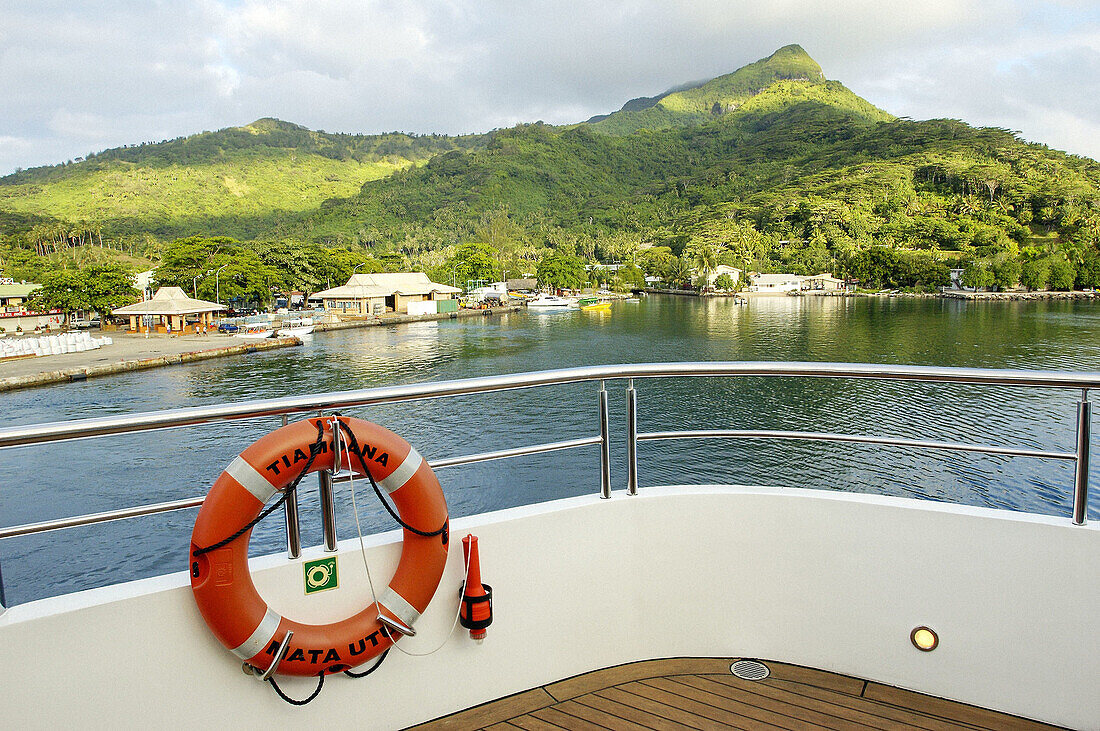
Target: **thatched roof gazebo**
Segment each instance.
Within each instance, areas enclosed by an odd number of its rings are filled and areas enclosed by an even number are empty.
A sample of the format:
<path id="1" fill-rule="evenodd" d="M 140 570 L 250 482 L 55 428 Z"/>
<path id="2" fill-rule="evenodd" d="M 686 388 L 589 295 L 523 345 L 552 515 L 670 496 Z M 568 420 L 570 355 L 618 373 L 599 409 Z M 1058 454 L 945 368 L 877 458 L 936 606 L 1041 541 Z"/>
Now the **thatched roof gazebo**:
<path id="1" fill-rule="evenodd" d="M 192 320 L 191 329 L 205 328 L 212 324 L 214 312 L 227 309 L 219 304 L 191 298 L 179 287 L 161 287 L 151 299 L 112 310 L 111 315 L 129 317 L 131 331 L 147 332 L 146 318 L 159 318 L 154 326 L 157 332 L 185 332 L 188 328 L 188 319 Z"/>

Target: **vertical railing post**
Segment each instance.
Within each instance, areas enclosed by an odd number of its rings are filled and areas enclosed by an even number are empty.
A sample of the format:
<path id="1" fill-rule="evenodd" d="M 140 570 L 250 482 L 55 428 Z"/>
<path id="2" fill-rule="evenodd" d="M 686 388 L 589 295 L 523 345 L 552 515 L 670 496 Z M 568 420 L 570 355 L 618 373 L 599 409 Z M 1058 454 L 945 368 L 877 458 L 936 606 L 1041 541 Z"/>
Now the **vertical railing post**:
<path id="1" fill-rule="evenodd" d="M 337 548 L 336 524 L 332 473 L 327 470 L 322 470 L 318 473 L 319 483 L 320 503 L 322 514 L 322 521 L 324 548 L 326 552 L 335 552 Z"/>
<path id="2" fill-rule="evenodd" d="M 601 479 L 601 498 L 606 499 L 611 497 L 610 452 L 609 423 L 608 393 L 606 390 L 604 381 L 600 381 L 599 401 L 600 409 L 600 429 L 601 441 L 600 445 Z"/>
<path id="3" fill-rule="evenodd" d="M 1075 481 L 1073 500 L 1073 524 L 1078 525 L 1084 525 L 1087 520 L 1089 465 L 1091 414 L 1091 404 L 1088 400 L 1088 390 L 1084 388 L 1078 407 L 1077 417 Z"/>
<path id="4" fill-rule="evenodd" d="M 284 512 L 287 543 L 287 553 L 289 559 L 298 559 L 301 555 L 301 542 L 297 491 L 293 491 L 284 503 Z M 288 424 L 288 417 L 284 414 L 281 419 L 283 427 Z"/>
<path id="5" fill-rule="evenodd" d="M 4 586 L 2 570 L 2 566 L 0 566 L 0 616 L 6 611 L 7 605 L 4 590 Z"/>
<path id="6" fill-rule="evenodd" d="M 637 394 L 632 378 L 628 381 L 627 396 L 627 494 L 633 496 L 637 494 L 638 483 L 637 464 Z"/>
<path id="7" fill-rule="evenodd" d="M 337 552 L 337 540 L 335 506 L 332 475 L 331 470 L 322 470 L 318 473 L 320 505 L 322 514 L 323 544 L 325 552 Z M 323 416 L 323 412 L 319 412 L 319 416 Z"/>

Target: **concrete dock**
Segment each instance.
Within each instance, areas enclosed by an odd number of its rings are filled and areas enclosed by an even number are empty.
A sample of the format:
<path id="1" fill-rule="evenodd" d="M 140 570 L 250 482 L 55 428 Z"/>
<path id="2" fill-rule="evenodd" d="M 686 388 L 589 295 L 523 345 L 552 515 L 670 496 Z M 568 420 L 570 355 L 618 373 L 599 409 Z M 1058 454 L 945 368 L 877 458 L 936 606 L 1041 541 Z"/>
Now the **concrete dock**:
<path id="1" fill-rule="evenodd" d="M 220 357 L 230 356 L 301 345 L 301 341 L 294 337 L 248 341 L 221 334 L 208 336 L 192 335 L 173 336 L 132 334 L 123 332 L 112 332 L 113 344 L 96 350 L 0 361 L 0 392 L 32 387 L 85 380 L 89 378 Z"/>
<path id="2" fill-rule="evenodd" d="M 234 356 L 301 345 L 302 341 L 294 337 L 257 340 L 244 340 L 220 333 L 175 335 L 130 333 L 125 331 L 109 332 L 114 344 L 95 350 L 36 357 L 24 357 L 0 360 L 0 392 L 63 383 L 75 382 L 102 376 L 221 357 Z M 477 310 L 462 310 L 452 313 L 413 315 L 389 314 L 382 317 L 331 323 L 317 325 L 315 332 L 394 325 L 435 320 L 477 318 L 521 310 L 520 305 Z"/>

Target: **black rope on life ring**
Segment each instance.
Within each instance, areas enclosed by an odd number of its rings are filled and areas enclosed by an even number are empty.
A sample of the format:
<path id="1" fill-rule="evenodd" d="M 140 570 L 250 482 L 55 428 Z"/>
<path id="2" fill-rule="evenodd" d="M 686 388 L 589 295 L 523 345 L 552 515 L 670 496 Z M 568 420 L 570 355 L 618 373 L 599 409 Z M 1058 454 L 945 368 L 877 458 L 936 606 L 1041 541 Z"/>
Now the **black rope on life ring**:
<path id="1" fill-rule="evenodd" d="M 296 706 L 303 706 L 314 700 L 320 692 L 324 683 L 324 673 L 320 672 L 319 677 L 318 685 L 312 694 L 304 700 L 298 700 L 291 698 L 284 693 L 279 687 L 273 675 L 267 679 L 281 699 L 290 704 Z"/>
<path id="2" fill-rule="evenodd" d="M 446 519 L 441 527 L 433 531 L 426 531 L 418 529 L 406 523 L 384 498 L 381 491 L 367 465 L 354 434 L 348 425 L 338 421 L 341 428 L 347 436 L 350 451 L 357 456 L 363 471 L 369 480 L 379 500 L 393 519 L 403 528 L 417 535 L 424 537 L 431 537 L 444 535 L 449 527 Z M 446 537 L 443 542 L 446 544 Z"/>
<path id="3" fill-rule="evenodd" d="M 377 659 L 375 663 L 370 668 L 365 671 L 357 674 L 349 669 L 343 671 L 344 674 L 353 678 L 360 678 L 365 677 L 378 669 L 388 654 L 389 650 L 388 647 Z"/>
<path id="4" fill-rule="evenodd" d="M 237 539 L 264 519 L 285 502 L 295 491 L 302 480 L 309 471 L 317 455 L 321 453 L 323 444 L 323 420 L 319 420 L 317 425 L 318 433 L 317 440 L 310 447 L 310 456 L 302 470 L 292 483 L 283 492 L 279 499 L 246 525 L 228 537 L 206 547 L 198 548 L 193 552 L 196 557 L 225 546 Z"/>

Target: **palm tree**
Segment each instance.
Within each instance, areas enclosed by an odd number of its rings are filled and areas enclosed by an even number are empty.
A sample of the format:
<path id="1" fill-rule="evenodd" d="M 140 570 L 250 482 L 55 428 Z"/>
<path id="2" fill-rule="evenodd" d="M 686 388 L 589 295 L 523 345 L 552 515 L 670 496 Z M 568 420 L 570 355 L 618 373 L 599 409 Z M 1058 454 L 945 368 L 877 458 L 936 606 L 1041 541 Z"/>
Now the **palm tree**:
<path id="1" fill-rule="evenodd" d="M 670 283 L 679 284 L 682 288 L 690 281 L 691 269 L 687 261 L 681 257 L 675 257 L 670 261 L 667 273 L 667 278 Z"/>
<path id="2" fill-rule="evenodd" d="M 701 241 L 694 244 L 691 254 L 691 259 L 695 269 L 699 275 L 701 284 L 700 288 L 705 290 L 709 282 L 710 275 L 717 267 L 719 254 L 717 246 L 714 243 Z"/>

